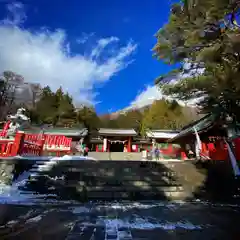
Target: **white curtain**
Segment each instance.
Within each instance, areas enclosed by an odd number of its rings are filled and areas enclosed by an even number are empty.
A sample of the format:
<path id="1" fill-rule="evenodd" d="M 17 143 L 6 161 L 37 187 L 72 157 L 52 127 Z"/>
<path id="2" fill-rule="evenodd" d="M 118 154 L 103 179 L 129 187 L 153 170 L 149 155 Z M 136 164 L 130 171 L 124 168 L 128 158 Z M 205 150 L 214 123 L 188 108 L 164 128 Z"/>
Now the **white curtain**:
<path id="1" fill-rule="evenodd" d="M 200 138 L 198 133 L 195 127 L 194 126 L 194 130 L 196 138 L 196 142 L 195 146 L 196 156 L 198 159 L 200 157 L 201 149 L 202 151 L 202 146 Z"/>
<path id="2" fill-rule="evenodd" d="M 106 152 L 107 150 L 107 140 L 108 139 L 104 138 L 103 143 L 103 151 Z"/>

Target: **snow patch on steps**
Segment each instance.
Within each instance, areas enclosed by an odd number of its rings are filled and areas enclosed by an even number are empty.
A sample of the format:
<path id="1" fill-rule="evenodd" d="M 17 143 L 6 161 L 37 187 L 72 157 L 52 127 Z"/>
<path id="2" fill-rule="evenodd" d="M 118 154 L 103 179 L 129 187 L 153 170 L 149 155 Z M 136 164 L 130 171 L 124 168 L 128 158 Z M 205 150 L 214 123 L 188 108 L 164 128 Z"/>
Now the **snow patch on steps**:
<path id="1" fill-rule="evenodd" d="M 52 197 L 56 197 L 56 195 L 54 194 L 36 194 L 34 193 L 24 194 L 22 190 L 19 190 L 19 187 L 24 187 L 30 177 L 35 177 L 40 176 L 42 171 L 48 171 L 61 160 L 72 160 L 76 161 L 83 160 L 94 160 L 93 158 L 77 156 L 72 156 L 66 155 L 62 157 L 30 157 L 28 158 L 20 156 L 16 156 L 15 159 L 19 159 L 20 162 L 22 160 L 20 159 L 27 160 L 31 160 L 29 161 L 37 160 L 36 164 L 33 167 L 33 168 L 28 171 L 23 172 L 12 184 L 11 186 L 6 184 L 0 183 L 0 203 L 8 203 L 17 204 L 15 203 L 22 204 L 20 203 L 29 204 L 33 204 L 36 202 L 42 201 L 39 199 L 42 199 Z M 63 201 L 67 203 L 74 202 L 76 201 Z M 48 202 L 52 202 L 50 201 L 48 200 Z"/>

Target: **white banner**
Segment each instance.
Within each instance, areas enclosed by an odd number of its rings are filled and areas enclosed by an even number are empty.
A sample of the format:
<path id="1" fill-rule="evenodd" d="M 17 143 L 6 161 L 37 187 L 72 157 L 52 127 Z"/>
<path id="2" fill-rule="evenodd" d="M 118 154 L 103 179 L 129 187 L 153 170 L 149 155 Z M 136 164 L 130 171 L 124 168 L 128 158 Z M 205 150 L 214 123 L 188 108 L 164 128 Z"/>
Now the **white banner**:
<path id="1" fill-rule="evenodd" d="M 194 126 L 194 130 L 196 138 L 196 142 L 195 147 L 196 155 L 199 159 L 200 155 L 202 149 L 202 146 L 200 138 L 198 133 L 195 127 Z"/>
<path id="2" fill-rule="evenodd" d="M 240 171 L 238 166 L 237 161 L 233 152 L 232 151 L 232 150 L 227 141 L 225 141 L 227 146 L 228 152 L 231 162 L 231 163 L 233 170 L 235 176 L 240 176 Z"/>
<path id="3" fill-rule="evenodd" d="M 103 145 L 103 151 L 106 152 L 107 150 L 107 140 L 108 139 L 104 138 Z"/>

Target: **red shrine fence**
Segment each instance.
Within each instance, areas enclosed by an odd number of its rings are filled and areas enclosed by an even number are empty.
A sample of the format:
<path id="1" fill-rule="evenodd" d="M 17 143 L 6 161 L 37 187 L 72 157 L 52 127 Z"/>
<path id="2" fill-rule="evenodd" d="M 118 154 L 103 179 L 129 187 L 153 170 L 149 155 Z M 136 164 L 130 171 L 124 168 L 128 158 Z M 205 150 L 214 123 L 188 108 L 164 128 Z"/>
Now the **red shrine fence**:
<path id="1" fill-rule="evenodd" d="M 25 156 L 39 156 L 52 154 L 56 156 L 61 156 L 66 154 L 70 154 L 71 148 L 72 139 L 64 136 L 49 135 L 41 134 L 33 134 L 20 132 L 16 132 L 15 138 L 10 139 L 4 138 L 0 139 L 0 157 L 10 157 L 18 155 Z"/>

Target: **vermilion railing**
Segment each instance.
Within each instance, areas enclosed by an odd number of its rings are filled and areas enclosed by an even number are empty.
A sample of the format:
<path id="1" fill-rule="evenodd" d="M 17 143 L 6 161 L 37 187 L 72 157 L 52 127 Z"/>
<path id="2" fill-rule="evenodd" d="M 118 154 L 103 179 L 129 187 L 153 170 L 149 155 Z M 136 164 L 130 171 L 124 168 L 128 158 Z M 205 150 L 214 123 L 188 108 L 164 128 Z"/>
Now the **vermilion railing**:
<path id="1" fill-rule="evenodd" d="M 4 139 L 0 140 L 0 156 L 2 157 L 6 157 L 13 156 L 17 155 L 17 151 L 15 142 L 12 140 L 11 140 Z"/>
<path id="2" fill-rule="evenodd" d="M 45 152 L 54 153 L 58 156 L 62 155 L 62 153 L 64 153 L 69 154 L 71 151 L 71 147 L 72 139 L 64 136 L 54 135 L 45 135 L 45 141 L 43 149 Z"/>
<path id="3" fill-rule="evenodd" d="M 18 155 L 25 156 L 40 156 L 44 154 L 48 154 L 48 152 L 51 152 L 58 156 L 64 155 L 65 154 L 69 154 L 71 150 L 71 145 L 72 139 L 64 136 L 45 135 L 37 134 L 29 134 L 21 132 L 17 132 L 15 138 L 11 139 L 0 139 L 0 157 L 9 157 Z"/>

